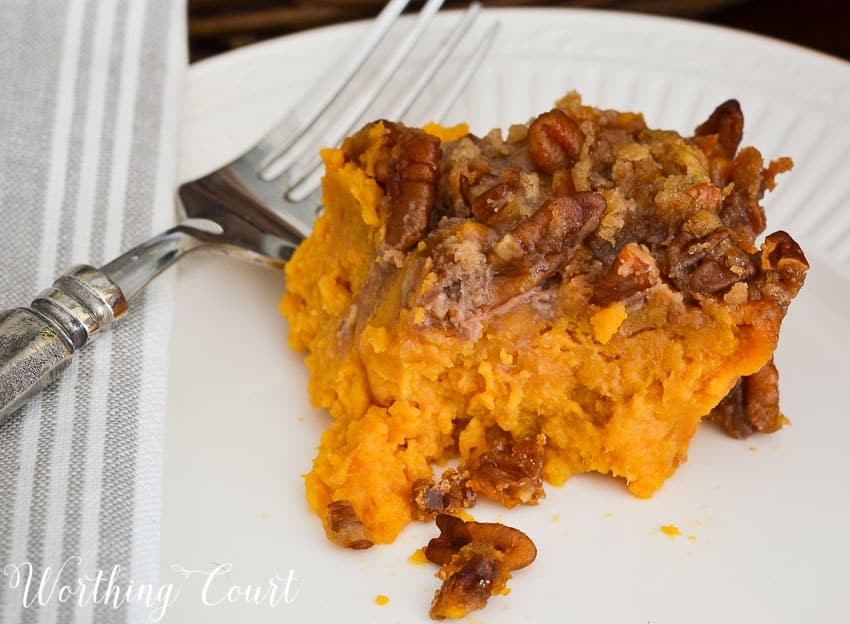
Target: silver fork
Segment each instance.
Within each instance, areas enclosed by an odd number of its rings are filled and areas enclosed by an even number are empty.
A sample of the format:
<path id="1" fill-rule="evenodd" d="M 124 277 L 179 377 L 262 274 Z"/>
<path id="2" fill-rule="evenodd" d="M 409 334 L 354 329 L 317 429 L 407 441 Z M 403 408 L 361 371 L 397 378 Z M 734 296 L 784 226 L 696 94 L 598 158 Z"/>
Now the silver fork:
<path id="1" fill-rule="evenodd" d="M 157 275 L 194 250 L 211 249 L 256 262 L 282 267 L 309 232 L 320 207 L 318 143 L 335 146 L 355 127 L 417 43 L 444 0 L 427 0 L 408 32 L 342 114 L 334 115 L 331 106 L 371 57 L 410 0 L 391 0 L 353 51 L 346 56 L 342 69 L 328 75 L 256 144 L 226 166 L 178 188 L 178 207 L 185 218 L 181 223 L 120 256 L 99 269 L 86 265 L 75 266 L 35 299 L 28 308 L 18 308 L 0 313 L 0 422 L 56 378 L 70 362 L 74 352 L 111 327 L 128 311 L 128 303 Z M 480 6 L 476 1 L 465 11 L 412 85 L 380 116 L 400 120 L 457 48 L 480 13 Z M 499 25 L 494 23 L 474 46 L 463 67 L 430 112 L 430 119 L 441 120 L 490 49 Z"/>

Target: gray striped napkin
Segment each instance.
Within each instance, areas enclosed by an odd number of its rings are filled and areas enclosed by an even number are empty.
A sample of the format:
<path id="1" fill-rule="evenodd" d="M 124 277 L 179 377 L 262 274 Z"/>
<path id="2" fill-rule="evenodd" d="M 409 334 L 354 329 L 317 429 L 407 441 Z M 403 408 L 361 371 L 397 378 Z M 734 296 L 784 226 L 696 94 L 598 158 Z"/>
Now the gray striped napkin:
<path id="1" fill-rule="evenodd" d="M 74 263 L 101 264 L 166 227 L 174 220 L 173 186 L 176 166 L 178 102 L 185 66 L 185 3 L 177 0 L 0 0 L 0 309 L 24 305 Z M 78 355 L 62 379 L 0 427 L 0 622 L 148 622 L 153 614 L 143 598 L 132 594 L 104 594 L 109 581 L 120 590 L 158 583 L 160 487 L 164 429 L 170 278 L 166 276 L 153 285 L 114 332 L 105 334 Z M 92 594 L 100 572 L 100 594 Z"/>

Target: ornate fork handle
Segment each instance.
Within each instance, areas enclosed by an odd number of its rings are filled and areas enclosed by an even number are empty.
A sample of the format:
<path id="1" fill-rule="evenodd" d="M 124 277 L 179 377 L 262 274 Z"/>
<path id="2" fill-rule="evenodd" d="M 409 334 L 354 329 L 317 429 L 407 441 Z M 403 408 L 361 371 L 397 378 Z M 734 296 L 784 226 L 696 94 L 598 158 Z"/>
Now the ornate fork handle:
<path id="1" fill-rule="evenodd" d="M 122 291 L 102 272 L 92 266 L 80 265 L 59 278 L 33 301 L 30 308 L 17 308 L 0 314 L 0 423 L 30 397 L 54 381 L 71 360 L 74 351 L 88 343 L 93 336 L 109 328 L 127 312 L 127 301 Z"/>
<path id="2" fill-rule="evenodd" d="M 71 362 L 74 352 L 87 344 L 101 332 L 109 330 L 128 310 L 128 304 L 153 278 L 188 254 L 198 249 L 207 248 L 274 266 L 282 266 L 308 232 L 296 221 L 283 219 L 269 210 L 227 173 L 226 168 L 180 188 L 180 197 L 187 213 L 209 226 L 207 230 L 185 223 L 176 226 L 123 254 L 100 269 L 86 265 L 78 265 L 57 279 L 52 286 L 36 297 L 28 308 L 17 308 L 0 313 L 0 423 L 30 398 L 52 383 Z M 315 196 L 309 200 L 315 206 Z"/>

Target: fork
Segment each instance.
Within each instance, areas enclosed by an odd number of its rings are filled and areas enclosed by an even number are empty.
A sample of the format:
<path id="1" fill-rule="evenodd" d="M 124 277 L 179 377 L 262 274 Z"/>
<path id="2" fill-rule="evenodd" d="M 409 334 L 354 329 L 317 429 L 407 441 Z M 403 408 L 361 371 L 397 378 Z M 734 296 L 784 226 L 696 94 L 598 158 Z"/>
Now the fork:
<path id="1" fill-rule="evenodd" d="M 182 222 L 98 268 L 80 264 L 64 274 L 33 300 L 29 307 L 0 312 L 0 424 L 32 396 L 53 382 L 70 362 L 74 353 L 127 314 L 129 302 L 157 275 L 190 253 L 203 248 L 281 268 L 310 230 L 321 207 L 319 146 L 337 145 L 354 129 L 419 41 L 444 0 L 427 0 L 406 35 L 383 60 L 381 67 L 340 115 L 334 114 L 332 105 L 370 59 L 376 58 L 378 46 L 410 0 L 391 0 L 375 19 L 368 32 L 346 56 L 341 70 L 331 71 L 257 143 L 228 164 L 203 177 L 180 185 L 176 196 Z M 482 9 L 476 1 L 463 13 L 412 84 L 381 116 L 400 120 L 465 38 Z M 452 76 L 452 84 L 429 111 L 431 120 L 442 119 L 485 57 L 500 26 L 495 22 L 475 43 L 462 69 Z"/>

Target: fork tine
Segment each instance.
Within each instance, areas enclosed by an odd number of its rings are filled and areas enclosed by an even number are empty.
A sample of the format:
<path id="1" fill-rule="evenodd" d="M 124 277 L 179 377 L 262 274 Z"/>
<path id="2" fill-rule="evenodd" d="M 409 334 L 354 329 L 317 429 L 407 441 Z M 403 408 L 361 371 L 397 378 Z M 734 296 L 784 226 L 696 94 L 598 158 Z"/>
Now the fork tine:
<path id="1" fill-rule="evenodd" d="M 240 158 L 257 162 L 257 169 L 265 166 L 271 160 L 294 144 L 335 99 L 362 66 L 366 59 L 383 39 L 410 0 L 391 0 L 375 19 L 370 29 L 350 55 L 342 71 L 332 70 L 324 79 L 319 81 L 315 89 L 308 91 L 294 107 L 250 150 Z"/>
<path id="2" fill-rule="evenodd" d="M 448 57 L 455 49 L 471 25 L 477 18 L 481 11 L 481 2 L 473 2 L 464 13 L 463 17 L 441 44 L 440 48 L 411 88 L 406 93 L 405 97 L 398 102 L 387 116 L 391 119 L 401 119 L 408 111 L 416 99 L 433 78 L 440 67 L 444 64 Z"/>
<path id="3" fill-rule="evenodd" d="M 391 57 L 383 63 L 378 73 L 359 91 L 356 102 L 348 105 L 339 120 L 329 119 L 318 119 L 310 131 L 311 137 L 320 138 L 322 145 L 337 145 L 351 130 L 363 114 L 374 101 L 397 71 L 402 62 L 406 59 L 445 0 L 428 0 L 419 13 L 413 27 L 398 46 L 394 49 Z M 305 168 L 302 157 L 307 156 L 311 165 L 316 149 L 310 147 L 285 154 L 273 167 L 274 171 L 262 176 L 265 179 L 276 179 L 283 182 L 286 191 L 294 186 L 310 173 L 309 165 Z M 313 145 L 313 141 L 306 141 L 308 145 Z"/>
<path id="4" fill-rule="evenodd" d="M 406 96 L 386 117 L 392 119 L 399 119 L 433 79 L 437 70 L 459 44 L 463 35 L 480 12 L 480 4 L 476 2 L 469 7 L 443 43 L 439 53 L 430 62 Z M 452 87 L 445 92 L 434 106 L 433 110 L 426 121 L 441 121 L 470 80 L 490 49 L 501 25 L 496 21 L 478 41 L 463 70 L 453 82 Z M 309 161 L 298 170 L 299 176 L 284 193 L 287 201 L 302 202 L 313 194 L 318 184 L 322 161 L 316 149 L 305 149 Z M 363 119 L 359 117 L 346 126 L 344 132 L 333 140 L 326 143 L 336 145 Z M 287 177 L 292 174 L 295 167 L 284 173 Z"/>
<path id="5" fill-rule="evenodd" d="M 464 67 L 463 71 L 452 85 L 442 96 L 436 107 L 431 113 L 429 120 L 442 121 L 456 101 L 483 61 L 493 44 L 500 27 L 500 22 L 495 22 L 480 39 L 475 50 Z"/>

